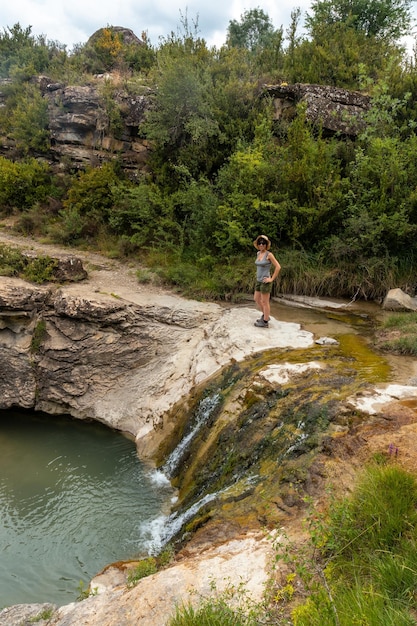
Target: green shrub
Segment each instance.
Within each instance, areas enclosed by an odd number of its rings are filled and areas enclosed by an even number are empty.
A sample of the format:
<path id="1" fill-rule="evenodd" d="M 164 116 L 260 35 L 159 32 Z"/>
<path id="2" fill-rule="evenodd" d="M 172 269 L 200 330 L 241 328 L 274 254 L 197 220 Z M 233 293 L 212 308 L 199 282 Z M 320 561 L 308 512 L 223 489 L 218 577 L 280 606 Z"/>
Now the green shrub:
<path id="1" fill-rule="evenodd" d="M 90 168 L 84 172 L 79 173 L 72 181 L 71 186 L 68 191 L 67 197 L 63 202 L 64 208 L 64 212 L 73 212 L 83 217 L 87 216 L 94 219 L 97 223 L 107 222 L 110 209 L 112 206 L 112 188 L 119 183 L 119 175 L 114 164 L 106 163 L 99 168 Z"/>
<path id="2" fill-rule="evenodd" d="M 139 283 L 142 284 L 148 284 L 152 283 L 153 277 L 152 273 L 150 270 L 144 269 L 138 269 L 136 272 L 136 276 Z"/>
<path id="3" fill-rule="evenodd" d="M 143 578 L 151 575 L 157 572 L 157 564 L 155 558 L 149 557 L 139 562 L 135 569 L 128 574 L 127 583 L 129 587 L 133 587 Z"/>
<path id="4" fill-rule="evenodd" d="M 29 260 L 22 273 L 24 279 L 40 284 L 53 281 L 54 279 L 54 271 L 57 267 L 58 261 L 47 256 L 41 256 Z"/>
<path id="5" fill-rule="evenodd" d="M 25 266 L 25 260 L 22 255 L 20 251 L 12 248 L 8 246 L 0 244 L 0 275 L 7 276 L 19 276 L 23 270 Z"/>
<path id="6" fill-rule="evenodd" d="M 0 157 L 0 206 L 3 213 L 11 213 L 13 208 L 24 210 L 28 209 L 37 202 L 45 200 L 50 190 L 50 176 L 47 166 L 38 162 L 34 159 L 30 159 L 19 163 L 11 161 L 3 157 Z"/>

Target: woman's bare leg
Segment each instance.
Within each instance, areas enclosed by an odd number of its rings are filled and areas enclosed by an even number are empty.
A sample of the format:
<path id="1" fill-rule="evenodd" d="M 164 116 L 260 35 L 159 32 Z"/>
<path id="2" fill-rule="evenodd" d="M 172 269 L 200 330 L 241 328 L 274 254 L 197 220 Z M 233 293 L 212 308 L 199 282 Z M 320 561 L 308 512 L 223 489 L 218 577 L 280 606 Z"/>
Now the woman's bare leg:
<path id="1" fill-rule="evenodd" d="M 261 303 L 261 308 L 263 312 L 263 315 L 264 321 L 269 321 L 270 315 L 270 294 L 268 293 L 260 293 L 261 299 L 260 297 Z"/>

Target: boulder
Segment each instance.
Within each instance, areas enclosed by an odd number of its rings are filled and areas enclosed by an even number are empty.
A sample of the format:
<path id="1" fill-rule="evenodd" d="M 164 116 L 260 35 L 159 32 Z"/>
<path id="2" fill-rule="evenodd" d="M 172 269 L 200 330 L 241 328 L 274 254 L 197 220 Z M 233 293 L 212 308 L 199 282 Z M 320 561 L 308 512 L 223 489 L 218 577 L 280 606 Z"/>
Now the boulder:
<path id="1" fill-rule="evenodd" d="M 108 26 L 105 28 L 101 28 L 96 31 L 91 36 L 88 40 L 87 45 L 93 44 L 101 37 L 106 34 L 106 31 L 111 31 L 112 34 L 118 36 L 122 41 L 124 45 L 134 45 L 141 46 L 145 45 L 143 41 L 136 36 L 132 30 L 124 27 L 116 26 Z"/>
<path id="2" fill-rule="evenodd" d="M 52 273 L 53 275 L 53 280 L 60 283 L 71 282 L 77 282 L 86 279 L 88 275 L 86 270 L 84 269 L 82 260 L 78 257 L 70 254 L 66 255 L 60 255 L 53 258 L 55 265 Z M 23 251 L 22 255 L 29 259 L 34 259 L 39 257 L 38 253 L 28 250 L 30 251 Z"/>
<path id="3" fill-rule="evenodd" d="M 395 288 L 388 291 L 381 307 L 386 310 L 397 311 L 417 311 L 417 298 L 413 298 L 411 297 L 399 288 Z"/>

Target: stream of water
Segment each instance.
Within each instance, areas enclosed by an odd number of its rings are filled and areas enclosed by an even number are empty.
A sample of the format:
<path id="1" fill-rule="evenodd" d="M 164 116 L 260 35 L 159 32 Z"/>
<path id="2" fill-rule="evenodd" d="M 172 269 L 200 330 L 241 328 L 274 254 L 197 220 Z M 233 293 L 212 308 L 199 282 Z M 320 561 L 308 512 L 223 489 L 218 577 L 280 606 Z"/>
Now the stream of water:
<path id="1" fill-rule="evenodd" d="M 140 530 L 161 514 L 172 494 L 168 481 L 153 481 L 152 471 L 138 461 L 134 443 L 117 433 L 99 424 L 33 413 L 1 411 L 0 419 L 0 608 L 18 603 L 51 602 L 61 605 L 74 601 L 87 586 L 92 577 L 109 563 L 146 553 Z"/>

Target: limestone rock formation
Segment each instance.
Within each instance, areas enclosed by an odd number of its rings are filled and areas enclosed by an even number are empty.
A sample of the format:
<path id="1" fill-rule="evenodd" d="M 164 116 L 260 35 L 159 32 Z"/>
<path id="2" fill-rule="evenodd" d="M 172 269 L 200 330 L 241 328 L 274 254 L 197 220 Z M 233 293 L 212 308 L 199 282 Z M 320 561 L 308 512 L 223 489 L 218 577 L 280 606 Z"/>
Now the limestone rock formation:
<path id="1" fill-rule="evenodd" d="M 149 146 L 147 141 L 139 137 L 138 129 L 143 121 L 146 110 L 150 105 L 149 90 L 144 89 L 142 94 L 132 95 L 119 86 L 113 85 L 112 104 L 116 104 L 119 121 L 117 132 L 112 127 L 110 116 L 103 90 L 105 80 L 111 85 L 114 78 L 110 75 L 96 76 L 95 81 L 87 85 L 67 85 L 62 82 L 55 82 L 46 76 L 36 76 L 31 81 L 38 85 L 43 97 L 48 101 L 48 114 L 51 145 L 47 158 L 59 169 L 96 166 L 116 158 L 120 159 L 126 171 L 146 169 Z M 0 144 L 0 155 L 9 157 L 14 148 L 14 140 L 2 136 Z M 11 83 L 11 79 L 0 79 L 0 107 L 5 106 L 8 95 L 8 87 Z"/>
<path id="2" fill-rule="evenodd" d="M 150 435 L 163 425 L 164 417 L 178 401 L 187 397 L 193 387 L 204 381 L 233 359 L 239 360 L 259 350 L 275 347 L 307 347 L 313 344 L 312 335 L 295 324 L 272 323 L 266 334 L 253 327 L 256 310 L 244 308 L 227 309 L 215 304 L 189 301 L 173 296 L 154 297 L 151 302 L 132 299 L 127 301 L 115 293 L 91 292 L 91 286 L 83 283 L 55 286 L 35 286 L 15 278 L 2 278 L 0 286 L 0 408 L 5 409 L 14 406 L 37 409 L 53 414 L 68 414 L 81 419 L 95 419 L 135 437 L 142 457 L 152 458 L 154 439 Z"/>
<path id="3" fill-rule="evenodd" d="M 332 134 L 336 133 L 346 136 L 356 136 L 365 126 L 364 115 L 369 109 L 371 100 L 368 96 L 355 91 L 350 91 L 340 88 L 328 86 L 301 83 L 289 84 L 283 83 L 279 85 L 266 85 L 263 89 L 263 95 L 272 97 L 274 106 L 276 120 L 285 119 L 292 119 L 296 113 L 296 105 L 301 102 L 306 102 L 306 114 L 307 120 L 314 124 L 321 125 L 325 133 Z"/>
<path id="4" fill-rule="evenodd" d="M 33 82 L 39 85 L 43 97 L 47 99 L 51 148 L 48 156 L 57 168 L 76 167 L 97 166 L 116 157 L 120 159 L 125 170 L 136 174 L 138 170 L 146 171 L 150 147 L 149 142 L 141 136 L 140 127 L 144 120 L 146 112 L 152 105 L 152 94 L 149 88 L 143 88 L 139 94 L 128 93 L 123 87 L 117 86 L 111 74 L 96 75 L 94 82 L 87 85 L 67 85 L 61 82 L 54 82 L 46 76 L 33 77 Z M 370 97 L 358 92 L 329 86 L 295 83 L 296 84 L 264 85 L 261 94 L 273 98 L 275 120 L 294 118 L 296 111 L 296 105 L 300 102 L 305 102 L 307 120 L 322 127 L 325 133 L 354 137 L 365 127 L 364 115 L 370 108 Z M 111 116 L 104 92 L 105 84 L 112 86 L 112 106 L 116 103 L 119 120 L 117 131 L 112 127 Z M 125 42 L 139 45 L 143 43 L 128 29 L 112 27 L 116 31 L 120 30 Z M 0 155 L 9 156 L 14 146 L 12 139 L 4 137 L 0 144 Z M 0 79 L 0 107 L 5 105 L 7 98 L 7 89 L 11 79 Z M 100 34 L 102 29 L 93 34 L 90 41 Z"/>
<path id="5" fill-rule="evenodd" d="M 239 588 L 244 587 L 248 595 L 256 601 L 260 601 L 268 580 L 272 555 L 272 544 L 265 537 L 248 534 L 228 543 L 212 547 L 179 560 L 166 569 L 142 579 L 133 589 L 127 589 L 124 580 L 115 585 L 110 581 L 115 575 L 103 574 L 92 581 L 91 588 L 98 593 L 80 602 L 68 604 L 57 609 L 49 605 L 20 605 L 0 610 L 0 626 L 18 626 L 35 622 L 43 626 L 164 626 L 175 611 L 175 606 L 189 601 L 195 603 L 200 597 L 209 597 L 214 585 L 219 594 L 229 587 L 231 580 L 239 579 Z M 46 608 L 56 609 L 45 622 L 39 618 Z"/>
<path id="6" fill-rule="evenodd" d="M 149 98 L 145 95 L 131 95 L 121 89 L 117 89 L 114 96 L 114 101 L 118 106 L 122 127 L 116 134 L 112 132 L 109 113 L 99 84 L 80 86 L 67 86 L 50 82 L 44 77 L 40 77 L 40 83 L 44 95 L 48 100 L 49 125 L 51 140 L 51 152 L 56 161 L 61 162 L 66 159 L 76 166 L 97 165 L 118 156 L 126 169 L 143 168 L 146 163 L 148 151 L 147 141 L 138 139 L 138 129 L 144 118 L 145 111 L 149 105 Z"/>

